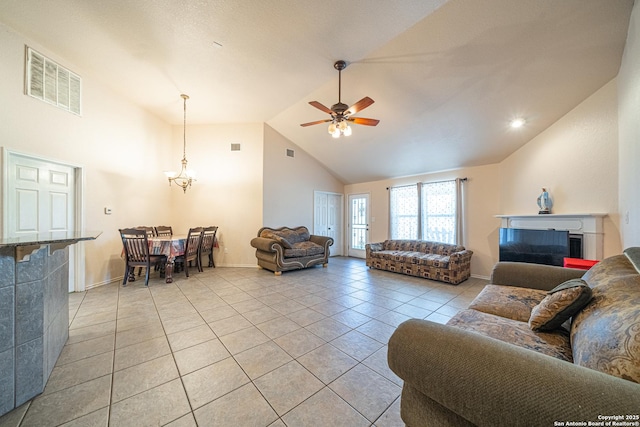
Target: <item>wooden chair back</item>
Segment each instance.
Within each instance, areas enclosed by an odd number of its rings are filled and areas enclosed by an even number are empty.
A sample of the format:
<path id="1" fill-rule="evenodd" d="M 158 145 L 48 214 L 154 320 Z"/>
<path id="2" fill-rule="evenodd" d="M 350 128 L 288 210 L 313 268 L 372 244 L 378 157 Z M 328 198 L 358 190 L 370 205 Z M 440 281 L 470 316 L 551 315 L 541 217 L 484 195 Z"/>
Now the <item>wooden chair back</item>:
<path id="1" fill-rule="evenodd" d="M 212 252 L 215 243 L 215 239 L 218 227 L 216 226 L 207 227 L 203 228 L 203 234 L 200 249 L 201 247 L 201 256 Z"/>
<path id="2" fill-rule="evenodd" d="M 155 227 L 155 235 L 161 237 L 171 237 L 173 234 L 172 227 L 170 226 L 159 226 Z"/>
<path id="3" fill-rule="evenodd" d="M 132 229 L 121 229 L 119 230 L 124 247 L 126 260 L 129 266 L 140 265 L 147 265 L 149 261 L 148 231 L 137 228 Z"/>
<path id="4" fill-rule="evenodd" d="M 208 267 L 215 267 L 213 259 L 213 248 L 215 244 L 217 229 L 219 228 L 216 226 L 204 227 L 200 247 L 200 257 L 208 254 Z M 199 270 L 202 271 L 202 266 Z"/>
<path id="5" fill-rule="evenodd" d="M 190 228 L 189 230 L 187 239 L 185 245 L 185 252 L 184 256 L 186 261 L 195 260 L 199 252 L 200 244 L 203 230 L 202 227 L 198 227 L 194 228 Z"/>
<path id="6" fill-rule="evenodd" d="M 137 228 L 135 229 L 143 230 L 145 231 L 148 237 L 154 237 L 155 235 L 155 231 L 154 227 L 150 226 L 139 226 L 134 228 Z"/>

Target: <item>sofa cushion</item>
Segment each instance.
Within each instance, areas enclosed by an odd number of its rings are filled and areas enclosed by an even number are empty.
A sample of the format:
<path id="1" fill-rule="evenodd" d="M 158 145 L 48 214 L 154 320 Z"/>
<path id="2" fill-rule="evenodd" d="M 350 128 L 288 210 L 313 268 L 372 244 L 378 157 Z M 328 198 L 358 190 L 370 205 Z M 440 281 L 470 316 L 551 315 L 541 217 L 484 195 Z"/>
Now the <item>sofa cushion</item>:
<path id="1" fill-rule="evenodd" d="M 301 257 L 308 256 L 319 255 L 324 253 L 324 247 L 313 242 L 308 241 L 292 244 L 292 248 L 284 250 L 284 255 L 286 258 L 293 257 Z"/>
<path id="2" fill-rule="evenodd" d="M 271 230 L 264 230 L 260 233 L 260 237 L 267 238 L 275 240 L 280 243 L 283 247 L 288 249 L 292 248 L 292 246 L 290 242 L 279 234 Z"/>
<path id="3" fill-rule="evenodd" d="M 548 292 L 548 295 L 536 306 L 533 309 L 528 323 L 531 329 L 535 331 L 548 331 L 559 328 L 562 324 L 580 311 L 590 300 L 592 296 L 592 292 L 587 283 L 580 279 L 573 279 L 567 281 Z"/>
<path id="4" fill-rule="evenodd" d="M 421 252 L 420 253 L 436 254 L 448 256 L 456 252 L 464 251 L 466 247 L 438 242 L 434 242 L 422 240 L 406 239 L 395 239 L 393 240 L 387 240 L 383 242 L 383 250 L 388 251 Z"/>
<path id="5" fill-rule="evenodd" d="M 446 255 L 433 254 L 429 253 L 424 253 L 426 254 L 421 254 L 415 257 L 414 263 L 421 265 L 447 269 L 449 266 L 450 257 Z"/>
<path id="6" fill-rule="evenodd" d="M 573 360 L 568 332 L 560 329 L 552 332 L 534 332 L 529 328 L 527 323 L 490 314 L 470 309 L 458 312 L 447 324 L 448 325 L 475 332 L 508 343 L 569 362 Z"/>
<path id="7" fill-rule="evenodd" d="M 310 235 L 309 231 L 305 228 L 299 228 L 301 229 L 292 230 L 284 235 L 283 235 L 287 240 L 293 244 L 310 240 Z"/>
<path id="8" fill-rule="evenodd" d="M 574 317 L 571 328 L 571 340 L 574 360 L 576 364 L 628 380 L 640 383 L 640 274 L 625 255 L 618 255 L 606 259 L 593 266 L 583 277 L 592 289 L 593 298 L 587 306 Z"/>
<path id="9" fill-rule="evenodd" d="M 532 309 L 542 301 L 547 294 L 544 290 L 488 284 L 483 289 L 471 303 L 468 308 L 522 322 L 528 322 L 531 316 Z"/>
<path id="10" fill-rule="evenodd" d="M 421 254 L 417 252 L 410 251 L 390 250 L 383 250 L 372 253 L 372 257 L 376 257 L 396 262 L 409 262 Z"/>
<path id="11" fill-rule="evenodd" d="M 448 256 L 411 251 L 387 250 L 383 250 L 381 251 L 377 251 L 370 254 L 370 258 L 380 258 L 399 263 L 416 264 L 448 269 L 450 257 Z"/>

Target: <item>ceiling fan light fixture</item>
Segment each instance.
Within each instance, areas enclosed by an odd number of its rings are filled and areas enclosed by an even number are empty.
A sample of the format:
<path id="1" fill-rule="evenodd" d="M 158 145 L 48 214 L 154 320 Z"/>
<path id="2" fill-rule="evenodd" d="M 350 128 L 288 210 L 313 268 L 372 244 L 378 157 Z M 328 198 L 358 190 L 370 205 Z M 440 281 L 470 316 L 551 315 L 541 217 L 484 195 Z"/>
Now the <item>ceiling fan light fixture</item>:
<path id="1" fill-rule="evenodd" d="M 338 128 L 343 132 L 347 129 L 348 125 L 346 120 L 341 120 L 338 125 Z"/>
<path id="2" fill-rule="evenodd" d="M 328 129 L 328 133 L 333 134 L 337 129 L 336 123 L 334 122 L 333 122 L 329 125 Z"/>
<path id="3" fill-rule="evenodd" d="M 526 121 L 524 118 L 514 118 L 510 123 L 510 127 L 515 129 L 523 127 L 525 125 Z"/>
<path id="4" fill-rule="evenodd" d="M 350 126 L 346 126 L 346 127 L 343 133 L 346 136 L 350 136 L 352 134 L 352 130 Z"/>
<path id="5" fill-rule="evenodd" d="M 341 132 L 340 130 L 336 128 L 334 132 L 331 133 L 332 137 L 335 138 L 339 138 L 341 136 Z"/>

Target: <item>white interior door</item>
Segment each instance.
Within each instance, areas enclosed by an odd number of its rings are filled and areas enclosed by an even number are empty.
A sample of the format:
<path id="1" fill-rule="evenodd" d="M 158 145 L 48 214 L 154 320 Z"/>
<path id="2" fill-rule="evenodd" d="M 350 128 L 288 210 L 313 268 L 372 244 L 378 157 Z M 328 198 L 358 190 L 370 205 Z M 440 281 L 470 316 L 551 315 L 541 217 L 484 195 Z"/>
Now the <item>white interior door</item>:
<path id="1" fill-rule="evenodd" d="M 7 152 L 7 180 L 5 191 L 7 204 L 5 212 L 5 232 L 8 237 L 17 237 L 37 233 L 49 233 L 74 231 L 76 198 L 75 189 L 75 168 L 71 166 L 55 163 L 15 153 Z M 75 289 L 74 276 L 74 268 L 70 268 L 70 292 Z M 70 266 L 74 266 L 75 252 L 72 244 L 70 248 Z"/>
<path id="2" fill-rule="evenodd" d="M 365 246 L 369 241 L 369 194 L 355 194 L 349 196 L 349 222 L 350 238 L 348 251 L 348 255 L 353 257 L 366 258 L 366 250 Z"/>
<path id="3" fill-rule="evenodd" d="M 332 256 L 339 256 L 343 255 L 343 223 L 342 219 L 343 215 L 343 195 L 335 193 L 331 193 L 314 191 L 314 234 L 331 237 L 334 239 L 334 243 L 330 250 Z"/>

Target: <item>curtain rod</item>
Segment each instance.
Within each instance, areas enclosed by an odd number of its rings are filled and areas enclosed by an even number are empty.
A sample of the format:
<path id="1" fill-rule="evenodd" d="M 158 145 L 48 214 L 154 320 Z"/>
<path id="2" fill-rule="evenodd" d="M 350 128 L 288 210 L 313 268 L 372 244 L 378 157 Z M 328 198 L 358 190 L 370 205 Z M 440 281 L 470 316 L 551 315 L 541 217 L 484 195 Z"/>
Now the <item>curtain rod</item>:
<path id="1" fill-rule="evenodd" d="M 428 184 L 433 184 L 458 180 L 458 179 L 462 182 L 464 182 L 468 181 L 468 180 L 467 176 L 463 178 L 459 178 L 451 179 L 447 180 L 433 181 L 423 182 L 421 183 Z M 414 184 L 408 184 L 396 186 L 386 187 L 387 191 L 388 190 L 392 188 L 399 188 L 412 186 L 417 184 L 418 183 Z"/>

